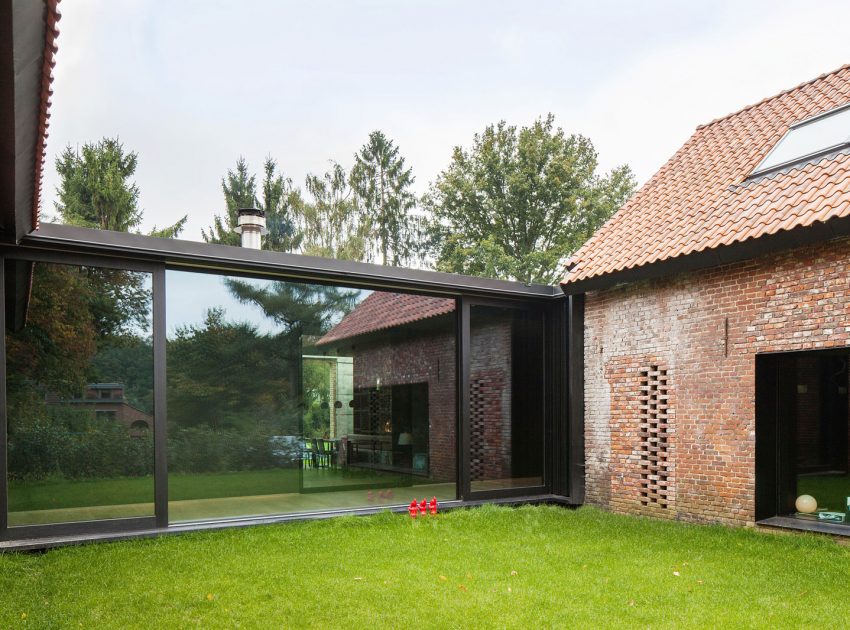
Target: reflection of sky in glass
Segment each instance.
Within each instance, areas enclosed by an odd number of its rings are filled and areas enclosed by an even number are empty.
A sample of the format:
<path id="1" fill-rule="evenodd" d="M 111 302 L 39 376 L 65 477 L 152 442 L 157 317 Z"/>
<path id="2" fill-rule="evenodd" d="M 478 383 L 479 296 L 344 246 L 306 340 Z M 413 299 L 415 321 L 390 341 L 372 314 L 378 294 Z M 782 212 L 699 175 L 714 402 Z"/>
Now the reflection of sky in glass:
<path id="1" fill-rule="evenodd" d="M 199 324 L 203 322 L 209 309 L 213 307 L 223 307 L 225 320 L 231 322 L 247 322 L 257 327 L 260 333 L 277 332 L 278 328 L 270 318 L 266 317 L 260 307 L 249 303 L 241 303 L 234 297 L 225 284 L 225 275 L 168 270 L 166 277 L 167 337 L 172 339 L 177 328 L 191 324 Z M 272 286 L 274 281 L 257 279 L 237 278 L 258 287 L 264 288 Z M 358 302 L 363 300 L 371 291 L 361 290 Z"/>

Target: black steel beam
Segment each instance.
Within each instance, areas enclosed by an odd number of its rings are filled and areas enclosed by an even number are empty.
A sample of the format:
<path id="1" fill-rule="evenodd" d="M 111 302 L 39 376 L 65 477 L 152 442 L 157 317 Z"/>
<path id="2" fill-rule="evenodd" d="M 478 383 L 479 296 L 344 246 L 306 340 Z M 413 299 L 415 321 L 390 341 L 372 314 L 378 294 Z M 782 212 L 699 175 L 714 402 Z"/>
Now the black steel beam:
<path id="1" fill-rule="evenodd" d="M 112 534 L 123 533 L 127 534 L 138 531 L 148 530 L 156 528 L 156 523 L 154 517 L 132 517 L 93 521 L 85 521 L 50 524 L 9 527 L 0 534 L 0 550 L 7 548 L 14 547 L 14 541 L 21 540 L 49 539 L 63 537 L 88 536 L 97 537 Z"/>
<path id="2" fill-rule="evenodd" d="M 167 331 L 166 316 L 166 279 L 165 268 L 162 266 L 153 272 L 153 338 L 154 402 L 154 468 L 155 514 L 157 527 L 166 527 L 168 523 L 167 431 L 167 394 L 166 335 Z"/>
<path id="3" fill-rule="evenodd" d="M 0 308 L 0 539 L 4 534 L 7 528 L 8 500 L 7 459 L 7 424 L 6 401 L 6 358 L 5 338 L 6 322 L 5 318 L 6 308 Z M 5 269 L 6 261 L 0 256 L 0 299 L 5 299 Z"/>
<path id="4" fill-rule="evenodd" d="M 568 375 L 567 395 L 568 403 L 568 458 L 569 464 L 568 479 L 570 500 L 577 505 L 583 503 L 585 495 L 585 456 L 584 433 L 585 424 L 584 411 L 584 295 L 572 295 L 569 300 L 567 333 Z"/>
<path id="5" fill-rule="evenodd" d="M 291 279 L 370 287 L 377 289 L 398 289 L 450 295 L 465 294 L 527 300 L 552 300 L 563 296 L 559 287 L 544 285 L 527 285 L 523 283 L 431 271 L 399 268 L 373 264 L 259 250 L 174 239 L 165 239 L 133 234 L 50 224 L 46 224 L 23 239 L 22 244 L 28 249 L 44 249 L 164 263 L 170 267 L 223 272 L 238 272 L 287 277 Z"/>
<path id="6" fill-rule="evenodd" d="M 456 466 L 457 470 L 457 490 L 459 499 L 468 499 L 470 491 L 470 405 L 469 397 L 470 387 L 470 307 L 468 301 L 464 299 L 459 299 L 457 310 L 458 315 L 457 342 L 457 372 L 456 377 L 457 387 L 458 429 L 457 443 L 458 447 Z"/>

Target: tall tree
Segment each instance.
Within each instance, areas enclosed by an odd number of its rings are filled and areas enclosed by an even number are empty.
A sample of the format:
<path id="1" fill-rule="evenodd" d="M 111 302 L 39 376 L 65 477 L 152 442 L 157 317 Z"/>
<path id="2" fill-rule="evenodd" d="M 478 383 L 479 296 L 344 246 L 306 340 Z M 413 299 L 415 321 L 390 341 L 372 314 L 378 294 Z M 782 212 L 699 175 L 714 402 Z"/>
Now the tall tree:
<path id="1" fill-rule="evenodd" d="M 568 135 L 554 125 L 554 115 L 550 115 L 518 130 L 502 121 L 475 135 L 471 150 L 455 147 L 449 167 L 440 174 L 424 199 L 424 205 L 432 212 L 431 244 L 439 270 L 549 284 L 559 279 L 563 260 L 578 248 L 635 190 L 635 180 L 628 166 L 619 166 L 603 176 L 597 173 L 597 154 L 590 140 L 580 135 Z"/>
<path id="2" fill-rule="evenodd" d="M 330 169 L 322 175 L 308 174 L 305 183 L 310 199 L 304 203 L 300 217 L 303 254 L 350 260 L 365 260 L 367 253 L 367 237 L 368 223 L 364 218 L 351 189 L 344 169 L 338 163 L 333 162 Z"/>
<path id="3" fill-rule="evenodd" d="M 355 156 L 355 163 L 350 174 L 350 184 L 362 206 L 369 225 L 369 234 L 375 245 L 380 263 L 396 266 L 418 261 L 420 252 L 419 223 L 412 212 L 417 202 L 411 190 L 414 180 L 411 168 L 405 168 L 405 160 L 399 153 L 399 148 L 379 130 L 370 134 L 367 142 Z"/>
<path id="4" fill-rule="evenodd" d="M 132 151 L 125 153 L 123 144 L 116 138 L 103 138 L 99 142 L 84 144 L 81 151 L 68 146 L 56 160 L 56 170 L 60 177 L 60 184 L 57 190 L 59 199 L 54 205 L 61 219 L 67 224 L 100 229 L 126 232 L 137 229 L 144 215 L 138 206 L 139 188 L 133 180 L 138 164 L 138 154 Z M 177 237 L 188 219 L 184 216 L 171 226 L 160 230 L 154 229 L 151 236 Z"/>
<path id="5" fill-rule="evenodd" d="M 302 203 L 299 190 L 293 188 L 291 179 L 283 176 L 278 170 L 276 162 L 270 157 L 266 158 L 263 165 L 262 200 L 258 200 L 256 176 L 252 174 L 245 159 L 241 156 L 237 161 L 235 170 L 229 170 L 222 180 L 222 190 L 225 201 L 225 211 L 223 215 L 215 215 L 213 224 L 208 231 L 202 230 L 204 241 L 238 246 L 241 238 L 234 231 L 237 226 L 239 208 L 256 207 L 265 212 L 268 233 L 263 239 L 263 249 L 286 252 L 295 250 L 299 246 L 300 239 L 295 227 L 294 218 L 300 210 Z"/>

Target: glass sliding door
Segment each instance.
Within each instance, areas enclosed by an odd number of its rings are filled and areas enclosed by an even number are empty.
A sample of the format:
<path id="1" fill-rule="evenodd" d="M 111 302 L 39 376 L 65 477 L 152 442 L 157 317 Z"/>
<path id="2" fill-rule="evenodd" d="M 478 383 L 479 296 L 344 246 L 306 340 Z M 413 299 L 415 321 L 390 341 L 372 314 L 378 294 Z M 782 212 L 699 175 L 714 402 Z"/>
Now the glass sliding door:
<path id="1" fill-rule="evenodd" d="M 469 439 L 468 464 L 469 488 L 472 493 L 493 492 L 515 493 L 524 488 L 538 488 L 544 485 L 544 321 L 542 309 L 472 303 L 469 307 L 469 347 L 468 370 Z"/>
<path id="2" fill-rule="evenodd" d="M 8 522 L 10 527 L 154 516 L 152 273 L 92 266 L 5 260 Z"/>
<path id="3" fill-rule="evenodd" d="M 454 300 L 314 284 L 169 270 L 166 277 L 169 517 L 172 523 L 402 504 L 415 497 L 456 498 L 455 467 L 456 388 Z"/>

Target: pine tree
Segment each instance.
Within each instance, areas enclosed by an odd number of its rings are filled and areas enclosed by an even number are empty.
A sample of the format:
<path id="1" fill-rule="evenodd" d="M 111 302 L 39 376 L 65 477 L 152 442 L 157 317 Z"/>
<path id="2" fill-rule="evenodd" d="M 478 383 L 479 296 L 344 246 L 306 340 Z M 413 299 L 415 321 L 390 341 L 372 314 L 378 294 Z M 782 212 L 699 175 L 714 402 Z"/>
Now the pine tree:
<path id="1" fill-rule="evenodd" d="M 380 131 L 375 131 L 370 134 L 367 142 L 355 156 L 355 162 L 350 175 L 350 185 L 356 194 L 368 223 L 368 230 L 381 264 L 397 266 L 416 262 L 419 258 L 421 241 L 418 231 L 419 224 L 412 212 L 417 202 L 411 190 L 414 180 L 411 168 L 405 168 L 405 159 L 400 156 L 398 147 Z"/>
<path id="2" fill-rule="evenodd" d="M 140 191 L 133 179 L 138 163 L 138 154 L 132 151 L 125 153 L 123 145 L 117 138 L 103 138 L 99 142 L 84 144 L 80 152 L 68 146 L 56 160 L 56 170 L 60 177 L 60 184 L 57 190 L 59 199 L 54 205 L 62 221 L 67 224 L 98 229 L 126 232 L 135 230 L 142 222 L 143 214 L 138 205 Z M 172 226 L 151 232 L 152 236 L 176 237 L 183 228 L 187 220 L 185 215 Z"/>
<path id="3" fill-rule="evenodd" d="M 213 224 L 208 231 L 202 230 L 202 236 L 207 242 L 239 246 L 241 237 L 234 231 L 237 226 L 239 209 L 255 207 L 265 212 L 268 233 L 263 239 L 263 249 L 288 252 L 298 248 L 299 239 L 293 218 L 301 206 L 300 192 L 292 188 L 292 180 L 278 172 L 276 163 L 270 156 L 265 159 L 263 167 L 262 202 L 257 197 L 256 175 L 251 174 L 246 160 L 242 156 L 237 160 L 235 170 L 228 170 L 227 174 L 222 180 L 222 190 L 225 201 L 225 214 L 215 215 Z"/>

